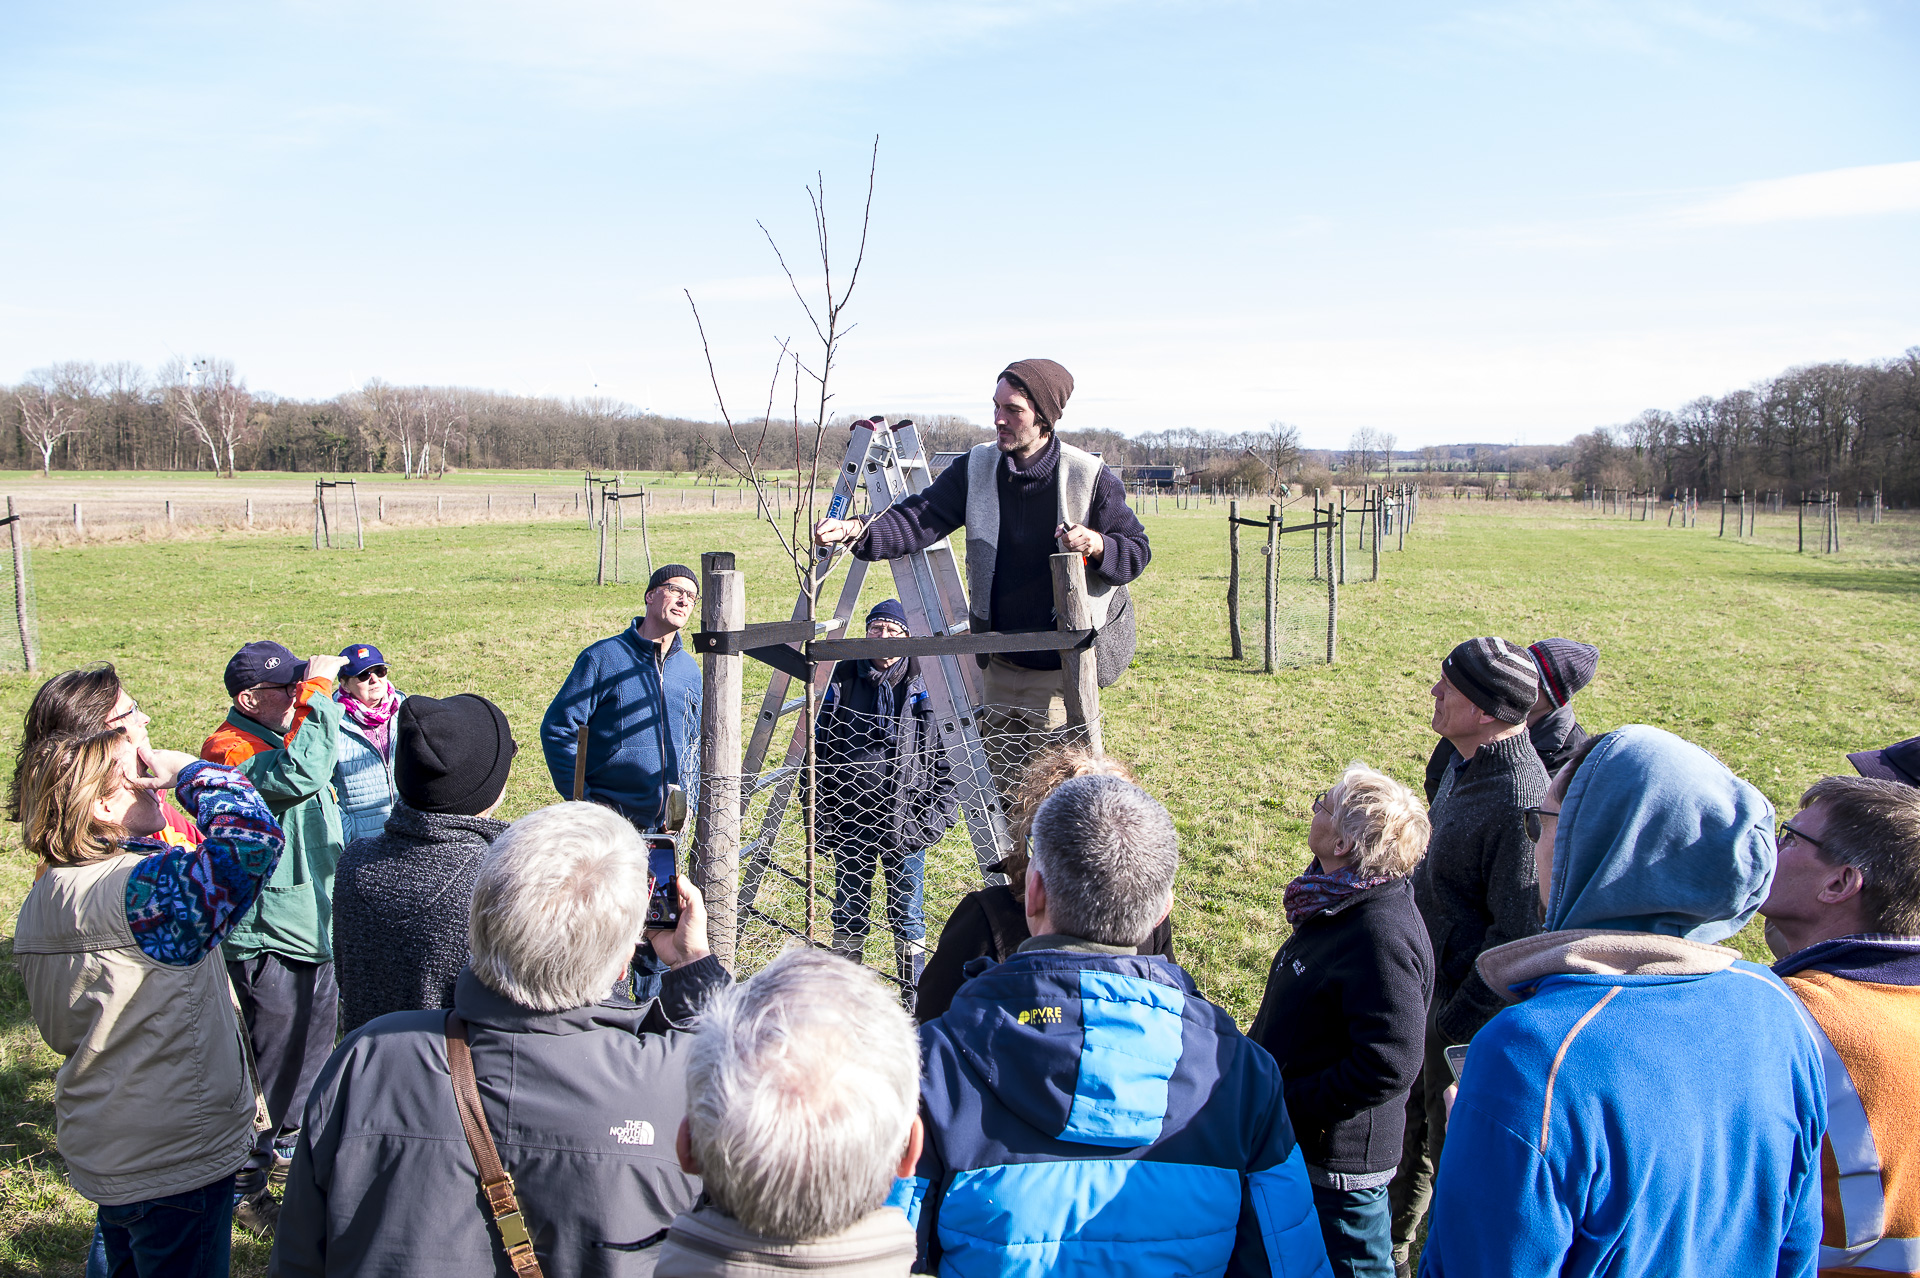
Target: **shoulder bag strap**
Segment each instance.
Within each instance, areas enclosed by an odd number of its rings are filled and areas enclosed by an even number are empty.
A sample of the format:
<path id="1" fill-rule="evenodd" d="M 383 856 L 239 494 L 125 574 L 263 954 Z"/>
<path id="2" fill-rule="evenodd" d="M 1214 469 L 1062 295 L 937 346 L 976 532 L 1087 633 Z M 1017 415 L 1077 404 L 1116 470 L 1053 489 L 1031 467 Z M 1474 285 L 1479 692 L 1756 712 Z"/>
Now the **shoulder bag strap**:
<path id="1" fill-rule="evenodd" d="M 455 1011 L 447 1012 L 445 1036 L 454 1092 L 465 1136 L 480 1173 L 481 1184 L 509 1262 L 518 1278 L 544 1278 L 532 1246 L 530 1235 L 516 1199 L 514 1182 L 503 1166 L 481 1104 L 464 1022 Z"/>

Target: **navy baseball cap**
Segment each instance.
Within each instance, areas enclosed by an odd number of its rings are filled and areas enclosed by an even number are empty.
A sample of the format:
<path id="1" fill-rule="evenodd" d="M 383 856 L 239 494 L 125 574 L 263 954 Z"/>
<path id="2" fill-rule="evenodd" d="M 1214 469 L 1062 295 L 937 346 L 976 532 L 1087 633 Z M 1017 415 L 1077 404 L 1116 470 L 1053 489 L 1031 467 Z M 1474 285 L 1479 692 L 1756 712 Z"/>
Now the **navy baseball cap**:
<path id="1" fill-rule="evenodd" d="M 283 686 L 302 682 L 306 676 L 306 662 L 298 658 L 287 647 L 272 641 L 256 641 L 243 646 L 228 663 L 224 676 L 225 686 L 230 696 L 259 685 Z"/>
<path id="2" fill-rule="evenodd" d="M 351 644 L 339 653 L 347 662 L 341 673 L 342 678 L 357 676 L 369 668 L 387 664 L 386 660 L 377 647 L 370 644 Z"/>
<path id="3" fill-rule="evenodd" d="M 1880 749 L 1849 754 L 1848 758 L 1861 776 L 1920 786 L 1920 737 L 1912 737 Z"/>

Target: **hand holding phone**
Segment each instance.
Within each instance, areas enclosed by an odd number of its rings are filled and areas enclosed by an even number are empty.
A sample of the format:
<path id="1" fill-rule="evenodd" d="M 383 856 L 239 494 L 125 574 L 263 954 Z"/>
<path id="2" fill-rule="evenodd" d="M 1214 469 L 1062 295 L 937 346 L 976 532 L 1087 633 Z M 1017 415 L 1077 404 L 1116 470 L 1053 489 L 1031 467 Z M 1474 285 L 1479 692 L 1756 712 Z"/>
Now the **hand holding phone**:
<path id="1" fill-rule="evenodd" d="M 653 930 L 650 922 L 644 935 L 657 957 L 674 969 L 705 958 L 710 952 L 708 945 L 707 919 L 703 898 L 698 888 L 687 878 L 675 874 L 669 885 L 677 905 L 676 923 L 671 930 Z M 648 909 L 650 921 L 653 913 L 651 901 Z"/>

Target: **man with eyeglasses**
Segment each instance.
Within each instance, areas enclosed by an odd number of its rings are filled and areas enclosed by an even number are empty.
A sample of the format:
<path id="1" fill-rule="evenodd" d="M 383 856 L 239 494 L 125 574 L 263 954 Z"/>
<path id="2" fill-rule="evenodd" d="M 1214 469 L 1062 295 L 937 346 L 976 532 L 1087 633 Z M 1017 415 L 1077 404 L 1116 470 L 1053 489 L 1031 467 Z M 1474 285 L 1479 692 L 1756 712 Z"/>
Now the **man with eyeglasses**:
<path id="1" fill-rule="evenodd" d="M 645 612 L 620 634 L 596 642 L 581 652 L 546 712 L 541 728 L 542 749 L 555 790 L 564 799 L 580 798 L 612 808 L 645 833 L 664 828 L 668 785 L 681 784 L 692 794 L 697 773 L 702 686 L 699 664 L 681 643 L 681 632 L 691 619 L 699 597 L 695 571 L 683 565 L 669 563 L 652 574 L 644 598 Z M 586 745 L 583 768 L 578 752 L 583 733 Z"/>
<path id="2" fill-rule="evenodd" d="M 1891 778 L 1829 776 L 1804 792 L 1799 811 L 1779 829 L 1777 866 L 1763 906 L 1768 943 L 1781 958 L 1772 967 L 1804 1004 L 1820 1030 L 1827 1099 L 1827 1139 L 1822 1164 L 1824 1211 L 1819 1263 L 1822 1274 L 1920 1274 L 1920 788 Z"/>
<path id="3" fill-rule="evenodd" d="M 1549 784 L 1546 771 L 1528 736 L 1527 718 L 1539 695 L 1538 666 L 1526 648 L 1491 635 L 1462 642 L 1445 658 L 1433 689 L 1432 729 L 1450 744 L 1457 757 L 1442 774 L 1430 806 L 1432 829 L 1426 856 L 1412 875 L 1416 900 L 1433 944 L 1436 968 L 1423 1069 L 1409 1094 L 1401 1166 L 1390 1188 L 1395 1266 L 1407 1265 L 1412 1242 L 1427 1208 L 1446 1133 L 1446 1089 L 1454 1082 L 1445 1049 L 1468 1042 L 1504 1004 L 1477 970 L 1476 961 L 1485 950 L 1538 932 L 1537 877 L 1523 810 L 1538 805 Z"/>
<path id="4" fill-rule="evenodd" d="M 232 704 L 225 723 L 203 742 L 201 758 L 237 768 L 251 781 L 286 834 L 285 849 L 258 902 L 222 944 L 228 971 L 243 1013 L 270 1122 L 236 1180 L 235 1221 L 261 1236 L 271 1233 L 279 1213 L 268 1182 L 288 1165 L 308 1092 L 335 1044 L 338 1002 L 330 935 L 332 882 L 344 844 L 340 811 L 332 786 L 343 706 L 330 695 L 345 658 L 321 654 L 302 660 L 276 641 L 256 641 L 243 646 L 227 664 L 223 680 Z"/>

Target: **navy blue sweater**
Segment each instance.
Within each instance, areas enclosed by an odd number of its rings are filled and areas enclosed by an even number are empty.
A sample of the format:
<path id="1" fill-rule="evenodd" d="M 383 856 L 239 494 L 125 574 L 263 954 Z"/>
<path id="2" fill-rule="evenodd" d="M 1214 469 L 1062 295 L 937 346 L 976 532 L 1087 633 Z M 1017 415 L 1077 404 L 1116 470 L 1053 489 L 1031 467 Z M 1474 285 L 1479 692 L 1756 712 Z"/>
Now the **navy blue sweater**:
<path id="1" fill-rule="evenodd" d="M 1004 455 L 995 469 L 1000 519 L 991 599 L 984 615 L 992 630 L 1004 632 L 1042 631 L 1055 629 L 1050 556 L 1057 552 L 1059 442 L 1056 435 L 1024 469 L 1015 470 Z M 924 492 L 905 499 L 873 519 L 853 549 L 857 558 L 872 561 L 898 558 L 931 545 L 965 524 L 969 470 L 963 455 L 946 468 Z M 1102 468 L 1085 524 L 1106 541 L 1101 561 L 1090 568 L 1115 585 L 1125 585 L 1141 575 L 1152 556 L 1146 530 L 1127 504 L 1123 486 L 1110 468 Z M 1008 654 L 1012 662 L 1033 669 L 1060 669 L 1058 652 Z M 975 600 L 970 605 L 977 614 L 982 602 Z"/>

